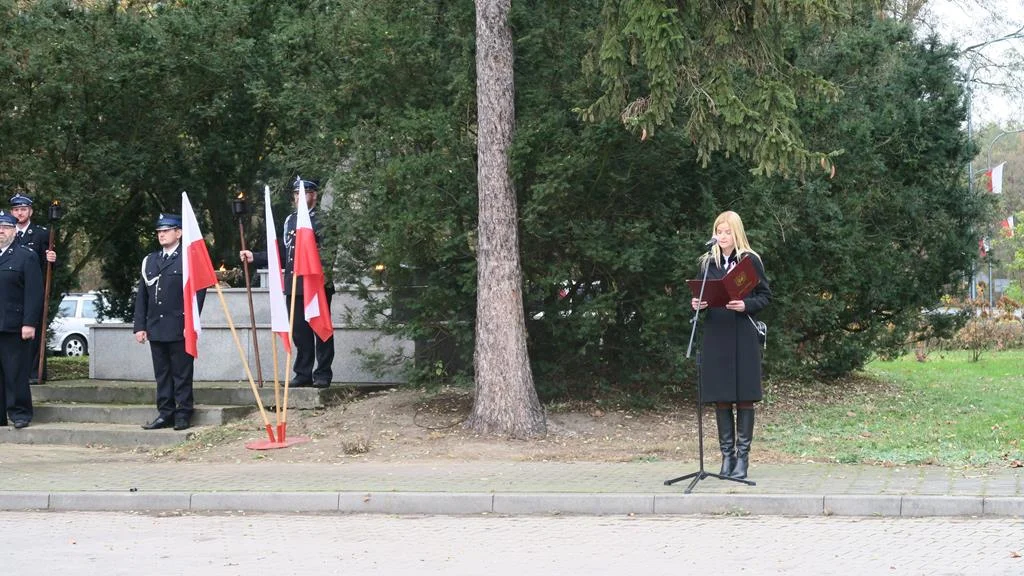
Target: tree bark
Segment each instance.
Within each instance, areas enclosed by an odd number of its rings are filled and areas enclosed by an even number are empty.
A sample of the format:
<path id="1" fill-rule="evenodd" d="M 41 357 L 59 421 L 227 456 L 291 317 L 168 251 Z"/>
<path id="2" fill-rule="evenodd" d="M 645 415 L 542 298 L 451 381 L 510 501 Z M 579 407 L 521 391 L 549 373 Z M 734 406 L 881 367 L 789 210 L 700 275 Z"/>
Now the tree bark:
<path id="1" fill-rule="evenodd" d="M 512 36 L 508 19 L 511 0 L 476 0 L 476 52 L 478 119 L 478 277 L 475 352 L 475 397 L 473 410 L 465 426 L 479 433 L 524 438 L 546 434 L 545 416 L 535 390 L 528 356 L 522 294 L 522 274 L 518 242 L 517 204 L 509 170 L 509 152 L 515 123 Z"/>

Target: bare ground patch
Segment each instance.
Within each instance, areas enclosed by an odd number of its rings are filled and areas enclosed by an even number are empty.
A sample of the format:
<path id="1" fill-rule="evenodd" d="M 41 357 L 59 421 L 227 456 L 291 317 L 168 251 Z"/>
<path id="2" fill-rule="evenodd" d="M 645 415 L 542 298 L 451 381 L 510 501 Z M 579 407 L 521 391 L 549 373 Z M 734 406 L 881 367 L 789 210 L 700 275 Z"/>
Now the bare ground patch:
<path id="1" fill-rule="evenodd" d="M 543 439 L 519 440 L 475 435 L 461 426 L 472 408 L 472 397 L 468 390 L 447 389 L 434 393 L 408 388 L 398 388 L 352 397 L 335 406 L 320 410 L 291 410 L 288 416 L 288 436 L 308 436 L 312 441 L 284 449 L 259 451 L 245 449 L 245 442 L 266 439 L 262 418 L 256 414 L 242 421 L 206 431 L 181 447 L 154 453 L 155 457 L 200 462 L 236 461 L 254 459 L 295 462 L 438 460 L 572 461 L 695 460 L 697 455 L 697 418 L 690 401 L 660 410 L 638 411 L 589 403 L 554 404 L 547 409 L 548 433 Z M 758 427 L 815 404 L 839 402 L 857 398 L 885 397 L 891 386 L 865 378 L 850 378 L 839 385 L 819 386 L 774 385 L 769 387 L 766 401 L 758 407 Z M 705 454 L 709 463 L 718 459 L 718 452 L 713 411 L 709 409 L 704 416 Z M 751 458 L 761 462 L 792 462 L 793 457 L 756 444 Z M 269 413 L 272 424 L 276 415 Z"/>

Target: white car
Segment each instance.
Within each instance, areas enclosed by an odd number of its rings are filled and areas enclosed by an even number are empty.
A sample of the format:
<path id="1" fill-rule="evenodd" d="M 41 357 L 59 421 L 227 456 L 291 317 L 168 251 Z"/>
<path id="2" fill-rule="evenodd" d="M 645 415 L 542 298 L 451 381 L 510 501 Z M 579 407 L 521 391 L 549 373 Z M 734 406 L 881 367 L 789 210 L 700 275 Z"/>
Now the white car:
<path id="1" fill-rule="evenodd" d="M 71 293 L 64 295 L 56 315 L 50 326 L 52 334 L 48 341 L 48 349 L 67 356 L 80 356 L 87 355 L 90 349 L 89 326 L 96 323 L 105 322 L 120 322 L 115 319 L 105 319 L 101 321 L 98 317 L 99 307 L 102 297 L 99 293 Z"/>

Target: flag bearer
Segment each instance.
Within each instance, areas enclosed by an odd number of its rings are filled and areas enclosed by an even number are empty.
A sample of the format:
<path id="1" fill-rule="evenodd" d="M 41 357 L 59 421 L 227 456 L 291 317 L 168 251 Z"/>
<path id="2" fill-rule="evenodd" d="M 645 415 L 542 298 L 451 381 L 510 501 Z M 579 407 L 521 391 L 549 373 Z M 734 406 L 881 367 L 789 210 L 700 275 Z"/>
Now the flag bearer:
<path id="1" fill-rule="evenodd" d="M 141 427 L 148 430 L 171 427 L 178 431 L 190 428 L 193 409 L 193 384 L 194 358 L 186 352 L 184 327 L 185 317 L 183 289 L 183 274 L 180 242 L 182 235 L 180 215 L 160 214 L 156 222 L 157 239 L 161 248 L 146 256 L 142 262 L 140 279 L 136 293 L 134 320 L 134 333 L 138 344 L 149 342 L 157 387 L 157 402 L 158 416 Z M 200 311 L 205 297 L 205 290 L 200 290 L 197 295 Z"/>

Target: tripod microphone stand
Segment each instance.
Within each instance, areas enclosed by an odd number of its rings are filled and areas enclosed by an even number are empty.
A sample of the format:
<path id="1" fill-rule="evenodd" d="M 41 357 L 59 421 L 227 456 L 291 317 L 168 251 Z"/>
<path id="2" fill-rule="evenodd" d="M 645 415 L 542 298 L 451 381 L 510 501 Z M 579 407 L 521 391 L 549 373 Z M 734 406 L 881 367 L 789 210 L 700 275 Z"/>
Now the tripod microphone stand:
<path id="1" fill-rule="evenodd" d="M 696 405 L 698 429 L 698 439 L 699 469 L 695 472 L 665 481 L 664 485 L 668 486 L 687 479 L 693 478 L 684 493 L 689 494 L 697 483 L 705 478 L 710 477 L 737 482 L 752 486 L 757 485 L 754 481 L 726 476 L 706 471 L 704 467 L 703 417 L 701 370 L 701 355 L 698 351 L 696 358 L 697 376 L 696 384 L 697 390 Z M 687 350 L 686 357 L 690 359 L 700 313 L 700 306 L 698 305 L 691 323 L 691 333 Z M 698 302 L 702 302 L 709 269 L 711 264 L 709 260 L 705 267 L 698 298 Z"/>

